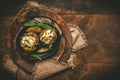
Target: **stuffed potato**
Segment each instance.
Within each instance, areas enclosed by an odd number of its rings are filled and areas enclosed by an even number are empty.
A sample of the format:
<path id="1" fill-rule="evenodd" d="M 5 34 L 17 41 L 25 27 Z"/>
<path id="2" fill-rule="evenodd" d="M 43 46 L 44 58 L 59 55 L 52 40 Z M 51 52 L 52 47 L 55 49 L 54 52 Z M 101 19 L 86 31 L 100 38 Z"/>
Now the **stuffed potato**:
<path id="1" fill-rule="evenodd" d="M 55 30 L 51 29 L 44 29 L 40 34 L 40 41 L 45 45 L 49 45 L 53 44 L 56 40 L 57 36 L 57 32 L 56 34 Z"/>
<path id="2" fill-rule="evenodd" d="M 37 48 L 38 42 L 39 41 L 37 35 L 33 32 L 28 32 L 30 33 L 25 33 L 22 37 L 20 43 L 21 47 L 26 51 L 28 52 L 31 51 L 35 50 Z"/>

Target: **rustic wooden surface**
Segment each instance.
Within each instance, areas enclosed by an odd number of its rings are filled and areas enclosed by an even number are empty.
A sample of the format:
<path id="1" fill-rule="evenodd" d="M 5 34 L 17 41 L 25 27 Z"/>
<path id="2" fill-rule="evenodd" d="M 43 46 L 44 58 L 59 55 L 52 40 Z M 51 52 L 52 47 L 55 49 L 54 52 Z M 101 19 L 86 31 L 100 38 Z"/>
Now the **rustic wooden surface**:
<path id="1" fill-rule="evenodd" d="M 50 8 L 52 11 L 57 13 L 63 17 L 67 23 L 70 23 L 79 25 L 81 29 L 82 29 L 86 36 L 88 41 L 88 47 L 78 51 L 77 54 L 78 61 L 80 64 L 74 69 L 76 70 L 68 69 L 45 79 L 46 80 L 120 80 L 120 75 L 119 77 L 120 71 L 120 16 L 118 10 L 118 1 L 114 2 L 111 0 L 102 1 L 96 0 L 74 0 L 48 0 L 38 0 L 40 3 Z M 13 0 L 14 2 L 10 4 L 9 4 L 6 8 L 4 4 L 1 8 L 2 10 L 1 12 L 0 23 L 0 64 L 1 62 L 4 55 L 9 53 L 7 43 L 7 32 L 10 28 L 9 26 L 12 22 L 13 18 L 22 7 L 25 2 L 24 0 L 22 1 L 17 1 Z M 18 80 L 10 74 L 5 70 L 4 69 L 1 63 L 0 65 L 1 66 L 0 71 L 0 79 L 5 80 Z M 4 3 L 5 5 L 5 0 Z"/>

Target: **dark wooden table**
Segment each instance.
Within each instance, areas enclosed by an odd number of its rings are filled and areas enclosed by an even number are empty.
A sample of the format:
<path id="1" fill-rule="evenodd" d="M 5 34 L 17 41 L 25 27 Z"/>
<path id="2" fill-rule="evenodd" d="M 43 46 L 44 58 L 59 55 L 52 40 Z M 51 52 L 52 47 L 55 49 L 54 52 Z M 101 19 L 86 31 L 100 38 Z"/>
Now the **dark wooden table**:
<path id="1" fill-rule="evenodd" d="M 58 13 L 67 23 L 77 24 L 83 31 L 88 41 L 88 46 L 83 49 L 78 51 L 77 53 L 77 57 L 79 64 L 75 69 L 76 70 L 68 69 L 45 79 L 46 80 L 120 80 L 120 75 L 119 77 L 120 71 L 120 17 L 119 13 L 120 14 L 118 6 L 120 4 L 116 1 L 108 0 L 101 2 L 103 1 L 97 0 L 48 0 L 38 0 L 40 3 L 48 7 L 54 12 Z M 16 78 L 12 77 L 13 76 L 6 71 L 2 66 L 1 62 L 4 55 L 9 53 L 7 45 L 7 33 L 10 28 L 10 24 L 12 23 L 13 18 L 22 7 L 26 1 L 22 0 L 18 1 L 14 0 L 12 2 L 8 0 L 8 3 L 7 0 L 2 2 L 4 3 L 1 5 L 1 9 L 0 26 L 0 79 L 5 80 L 17 80 Z M 7 6 L 5 5 L 4 4 L 7 4 Z"/>

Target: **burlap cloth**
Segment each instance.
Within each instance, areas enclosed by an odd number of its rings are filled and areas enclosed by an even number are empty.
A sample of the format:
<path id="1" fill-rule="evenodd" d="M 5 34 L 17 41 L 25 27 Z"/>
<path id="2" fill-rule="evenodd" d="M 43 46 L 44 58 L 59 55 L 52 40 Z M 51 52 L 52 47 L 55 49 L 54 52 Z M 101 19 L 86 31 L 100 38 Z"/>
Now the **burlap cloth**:
<path id="1" fill-rule="evenodd" d="M 19 66 L 15 64 L 9 54 L 4 56 L 3 63 L 4 66 L 6 70 L 7 70 L 15 76 L 20 80 L 39 80 L 49 76 L 56 73 L 64 70 L 71 67 L 72 68 L 74 68 L 76 65 L 76 54 L 75 52 L 84 47 L 87 46 L 87 41 L 85 37 L 83 32 L 82 31 L 79 27 L 79 26 L 72 24 L 67 24 L 70 30 L 72 37 L 72 50 L 69 58 L 66 63 L 62 62 L 58 62 L 52 59 L 42 60 L 44 61 L 36 62 L 35 64 L 32 71 L 32 74 L 29 73 L 20 68 Z"/>

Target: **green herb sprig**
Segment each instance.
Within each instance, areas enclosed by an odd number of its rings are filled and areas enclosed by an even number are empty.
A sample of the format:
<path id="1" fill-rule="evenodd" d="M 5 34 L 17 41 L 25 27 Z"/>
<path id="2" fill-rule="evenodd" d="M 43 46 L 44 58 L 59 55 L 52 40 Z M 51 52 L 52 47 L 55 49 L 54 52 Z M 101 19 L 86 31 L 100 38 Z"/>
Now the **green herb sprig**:
<path id="1" fill-rule="evenodd" d="M 36 26 L 40 26 L 40 28 L 47 29 L 52 29 L 53 27 L 47 24 L 42 22 L 38 22 L 28 21 L 28 22 L 24 24 L 24 26 L 29 27 Z"/>
<path id="2" fill-rule="evenodd" d="M 35 53 L 30 54 L 26 53 L 23 53 L 24 57 L 30 60 L 33 58 L 33 59 L 38 60 L 42 60 L 42 58 L 38 55 L 40 54 L 33 54 Z"/>
<path id="3" fill-rule="evenodd" d="M 42 58 L 36 54 L 31 54 L 29 55 L 35 59 L 42 60 Z"/>

